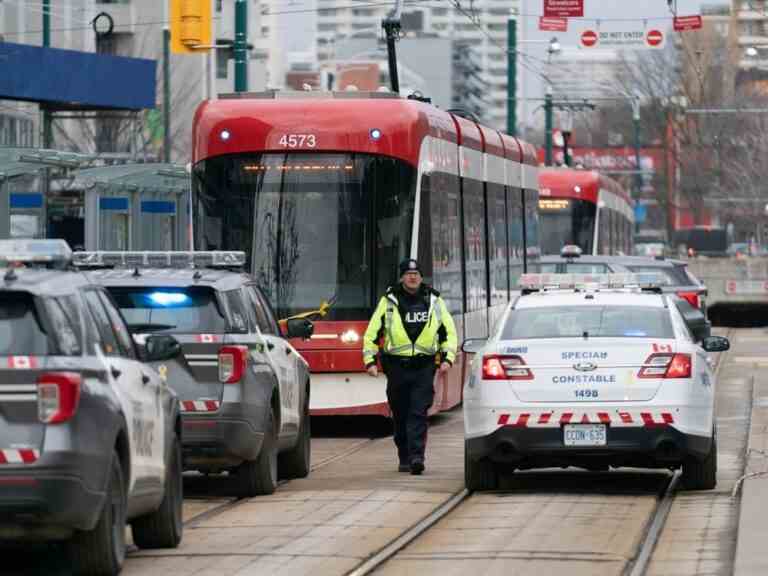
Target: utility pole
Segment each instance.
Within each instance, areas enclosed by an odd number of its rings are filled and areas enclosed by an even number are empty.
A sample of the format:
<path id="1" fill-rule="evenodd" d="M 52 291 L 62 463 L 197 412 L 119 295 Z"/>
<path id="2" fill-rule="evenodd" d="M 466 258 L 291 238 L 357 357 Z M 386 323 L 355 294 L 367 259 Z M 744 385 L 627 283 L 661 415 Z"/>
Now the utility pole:
<path id="1" fill-rule="evenodd" d="M 235 0 L 235 23 L 234 56 L 235 64 L 234 68 L 235 78 L 235 92 L 246 92 L 248 89 L 248 55 L 247 0 Z"/>
<path id="2" fill-rule="evenodd" d="M 513 136 L 517 136 L 516 125 L 516 91 L 517 61 L 517 21 L 514 19 L 509 19 L 507 29 L 507 90 L 508 94 L 507 103 L 507 134 Z"/>
<path id="3" fill-rule="evenodd" d="M 171 142 L 170 125 L 171 91 L 170 80 L 170 50 L 171 32 L 167 21 L 163 28 L 163 161 L 169 164 L 170 160 Z"/>
<path id="4" fill-rule="evenodd" d="M 642 185 L 642 181 L 640 157 L 640 103 L 639 98 L 636 97 L 631 100 L 633 114 L 634 134 L 635 164 L 636 173 L 634 178 L 635 190 L 635 202 L 639 202 Z M 635 232 L 639 232 L 641 222 L 635 221 Z"/>
<path id="5" fill-rule="evenodd" d="M 553 99 L 551 86 L 547 86 L 544 105 L 545 117 L 545 166 L 552 166 L 553 144 Z"/>
<path id="6" fill-rule="evenodd" d="M 52 120 L 50 112 L 44 103 L 42 110 L 42 148 L 50 148 L 52 145 Z M 43 0 L 42 6 L 43 10 L 42 18 L 43 38 L 42 36 L 43 47 L 50 48 L 50 0 Z"/>
<path id="7" fill-rule="evenodd" d="M 385 32 L 387 44 L 388 64 L 391 88 L 394 93 L 399 94 L 399 81 L 397 65 L 396 46 L 396 40 L 398 39 L 401 28 L 401 20 L 400 22 L 402 4 L 402 0 L 396 0 L 395 5 L 393 9 L 382 22 L 382 26 Z"/>

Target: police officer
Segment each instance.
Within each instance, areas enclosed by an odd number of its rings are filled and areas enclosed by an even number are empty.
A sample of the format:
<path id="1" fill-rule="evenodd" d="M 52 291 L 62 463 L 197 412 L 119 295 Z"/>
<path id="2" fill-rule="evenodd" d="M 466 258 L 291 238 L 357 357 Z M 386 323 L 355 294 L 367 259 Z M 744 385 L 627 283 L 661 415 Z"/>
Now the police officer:
<path id="1" fill-rule="evenodd" d="M 424 284 L 418 262 L 409 258 L 399 264 L 400 282 L 396 287 L 389 287 L 379 302 L 364 335 L 363 358 L 369 375 L 377 377 L 376 355 L 381 351 L 381 364 L 387 379 L 387 396 L 394 422 L 394 441 L 397 447 L 399 459 L 399 471 L 418 475 L 423 473 L 427 431 L 427 412 L 433 401 L 434 393 L 433 383 L 436 366 L 442 374 L 448 371 L 455 359 L 457 343 L 455 326 L 445 303 L 437 291 Z M 385 339 L 380 350 L 378 343 L 382 335 Z"/>

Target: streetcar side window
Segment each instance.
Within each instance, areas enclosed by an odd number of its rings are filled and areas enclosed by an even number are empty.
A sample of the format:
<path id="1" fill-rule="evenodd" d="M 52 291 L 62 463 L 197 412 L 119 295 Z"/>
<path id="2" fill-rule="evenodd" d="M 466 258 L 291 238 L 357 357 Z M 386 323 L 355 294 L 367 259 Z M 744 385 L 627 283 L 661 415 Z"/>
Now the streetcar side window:
<path id="1" fill-rule="evenodd" d="M 524 244 L 523 239 L 523 217 L 522 190 L 515 188 L 507 188 L 507 228 L 509 248 L 509 254 L 510 262 L 509 266 L 510 278 L 510 285 L 513 289 L 517 289 L 518 285 L 518 280 L 523 272 Z"/>
<path id="2" fill-rule="evenodd" d="M 464 239 L 466 274 L 466 293 L 467 312 L 483 310 L 488 307 L 486 278 L 487 274 L 487 263 L 485 251 L 485 213 L 483 189 L 482 182 L 465 178 L 463 182 Z"/>
<path id="3" fill-rule="evenodd" d="M 491 307 L 505 303 L 509 299 L 508 272 L 508 263 L 505 192 L 503 185 L 487 182 L 489 249 Z"/>
<path id="4" fill-rule="evenodd" d="M 457 176 L 437 172 L 427 175 L 431 201 L 431 221 L 433 273 L 433 287 L 440 292 L 452 314 L 461 314 L 463 310 L 461 251 L 461 231 L 459 215 L 459 198 L 458 187 L 459 181 Z"/>

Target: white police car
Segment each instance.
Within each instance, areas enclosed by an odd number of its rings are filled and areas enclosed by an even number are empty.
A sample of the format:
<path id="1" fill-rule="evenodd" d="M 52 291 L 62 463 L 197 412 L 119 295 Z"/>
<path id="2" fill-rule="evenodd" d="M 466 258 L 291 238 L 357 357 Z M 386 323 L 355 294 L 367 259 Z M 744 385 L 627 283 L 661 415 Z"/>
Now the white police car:
<path id="1" fill-rule="evenodd" d="M 625 274 L 615 275 L 532 274 L 521 277 L 522 295 L 509 306 L 490 340 L 465 340 L 463 350 L 475 354 L 464 389 L 465 445 L 465 481 L 470 490 L 495 489 L 500 472 L 529 468 L 577 466 L 597 471 L 620 466 L 675 469 L 682 467 L 682 481 L 688 489 L 710 489 L 715 486 L 717 453 L 714 413 L 714 375 L 705 353 L 728 350 L 728 339 L 712 336 L 697 344 L 678 308 L 675 295 L 663 294 L 651 278 Z"/>

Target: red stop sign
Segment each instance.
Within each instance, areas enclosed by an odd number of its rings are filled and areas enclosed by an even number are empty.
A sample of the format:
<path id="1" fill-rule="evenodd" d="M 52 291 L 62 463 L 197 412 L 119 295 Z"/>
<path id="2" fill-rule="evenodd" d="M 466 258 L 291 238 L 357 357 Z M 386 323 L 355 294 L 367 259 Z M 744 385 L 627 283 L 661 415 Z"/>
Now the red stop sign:
<path id="1" fill-rule="evenodd" d="M 647 32 L 646 41 L 648 45 L 653 47 L 658 46 L 662 43 L 663 39 L 663 33 L 657 29 L 653 29 Z"/>
<path id="2" fill-rule="evenodd" d="M 581 44 L 586 47 L 591 47 L 597 44 L 598 38 L 597 33 L 593 30 L 584 30 L 581 35 Z"/>

